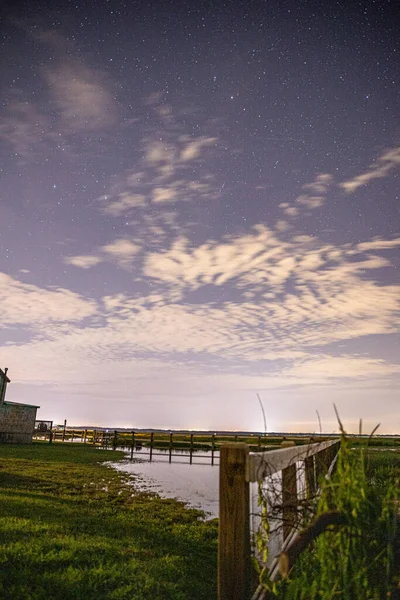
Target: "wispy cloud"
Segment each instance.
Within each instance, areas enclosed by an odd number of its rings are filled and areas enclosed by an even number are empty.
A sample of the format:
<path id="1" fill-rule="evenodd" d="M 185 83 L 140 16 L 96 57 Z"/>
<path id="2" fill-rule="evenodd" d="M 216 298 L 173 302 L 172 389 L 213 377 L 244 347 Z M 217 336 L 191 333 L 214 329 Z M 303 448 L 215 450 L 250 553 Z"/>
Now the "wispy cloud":
<path id="1" fill-rule="evenodd" d="M 127 192 L 120 192 L 116 197 L 112 197 L 110 200 L 107 195 L 104 199 L 104 213 L 116 217 L 132 211 L 133 209 L 146 206 L 146 197 L 140 194 L 135 194 Z"/>
<path id="2" fill-rule="evenodd" d="M 51 58 L 37 66 L 39 93 L 35 96 L 26 96 L 14 86 L 2 92 L 10 99 L 4 107 L 0 123 L 0 138 L 12 147 L 14 151 L 24 159 L 35 159 L 39 155 L 57 149 L 65 155 L 73 155 L 74 135 L 106 129 L 115 122 L 117 114 L 116 106 L 111 89 L 111 84 L 105 73 L 90 66 L 71 44 L 58 31 L 27 28 L 22 26 L 26 33 L 45 48 L 51 48 Z"/>
<path id="3" fill-rule="evenodd" d="M 14 92 L 10 96 L 9 102 L 4 106 L 4 112 L 0 121 L 0 139 L 5 143 L 11 146 L 14 152 L 23 158 L 34 158 L 43 150 L 43 146 L 48 139 L 49 123 L 47 116 L 41 114 L 38 110 L 32 103 L 25 101 L 22 95 Z"/>
<path id="4" fill-rule="evenodd" d="M 356 191 L 359 187 L 367 185 L 372 180 L 386 177 L 391 171 L 400 165 L 400 147 L 395 147 L 385 151 L 384 153 L 380 155 L 375 163 L 373 163 L 367 171 L 359 175 L 340 184 L 340 185 L 346 192 L 350 194 Z"/>
<path id="5" fill-rule="evenodd" d="M 114 216 L 133 214 L 139 208 L 151 208 L 151 204 L 166 205 L 218 198 L 218 190 L 215 180 L 215 176 L 208 166 L 216 150 L 218 142 L 218 136 L 190 135 L 185 134 L 183 125 L 176 122 L 173 112 L 168 110 L 169 119 L 161 121 L 160 128 L 141 139 L 142 158 L 138 161 L 120 177 L 118 182 L 113 181 L 108 192 L 99 199 L 104 213 Z M 147 100 L 153 111 L 157 108 L 160 98 L 158 94 Z"/>
<path id="6" fill-rule="evenodd" d="M 193 394 L 243 394 L 261 390 L 309 389 L 313 386 L 352 385 L 374 385 L 399 376 L 398 363 L 365 353 L 362 341 L 366 335 L 382 336 L 398 333 L 400 326 L 400 286 L 384 284 L 375 280 L 376 273 L 392 266 L 387 257 L 396 240 L 374 239 L 355 245 L 325 244 L 306 235 L 297 235 L 283 242 L 276 232 L 260 225 L 246 235 L 229 237 L 224 241 L 193 245 L 183 236 L 165 252 L 145 254 L 131 238 L 120 238 L 98 249 L 101 259 L 128 266 L 139 255 L 135 268 L 152 290 L 147 294 L 107 294 L 99 303 L 62 289 L 51 290 L 23 284 L 6 276 L 0 279 L 3 326 L 25 323 L 35 327 L 36 337 L 28 343 L 7 345 L 7 356 L 25 381 L 41 382 L 45 379 L 40 365 L 47 364 L 45 381 L 67 385 L 70 370 L 83 382 L 89 381 L 91 394 L 108 379 L 111 370 L 123 397 L 127 382 L 144 393 L 176 398 L 181 388 Z M 360 343 L 360 354 L 337 353 L 337 342 Z M 203 291 L 212 289 L 213 301 L 204 301 Z M 336 344 L 336 353 L 331 351 L 332 344 Z"/>
<path id="7" fill-rule="evenodd" d="M 103 74 L 80 63 L 70 60 L 64 60 L 55 66 L 44 68 L 44 76 L 47 82 L 52 97 L 58 108 L 62 126 L 69 133 L 75 133 L 81 131 L 91 131 L 107 127 L 115 122 L 115 109 L 112 96 L 105 81 Z"/>
<path id="8" fill-rule="evenodd" d="M 87 269 L 97 265 L 103 261 L 98 256 L 90 255 L 81 255 L 79 256 L 70 256 L 64 258 L 64 262 L 71 265 L 85 269 Z"/>
<path id="9" fill-rule="evenodd" d="M 96 302 L 84 298 L 69 290 L 61 288 L 46 289 L 33 285 L 25 284 L 5 274 L 0 273 L 0 282 L 1 326 L 5 327 L 17 324 L 26 324 L 30 326 L 44 325 L 53 322 L 75 322 L 95 314 L 97 310 Z"/>
<path id="10" fill-rule="evenodd" d="M 141 247 L 127 238 L 117 238 L 117 239 L 105 245 L 98 247 L 96 254 L 90 255 L 81 255 L 64 257 L 64 263 L 72 265 L 81 268 L 88 269 L 104 261 L 110 261 L 122 267 L 128 267 L 131 265 L 133 257 L 140 251 Z"/>
<path id="11" fill-rule="evenodd" d="M 316 176 L 315 180 L 302 186 L 303 193 L 297 197 L 294 204 L 286 202 L 280 204 L 279 206 L 287 217 L 295 217 L 299 215 L 302 210 L 311 210 L 322 207 L 325 202 L 326 196 L 333 181 L 332 175 L 325 173 L 321 173 Z"/>
<path id="12" fill-rule="evenodd" d="M 392 240 L 385 240 L 381 238 L 374 238 L 373 240 L 366 242 L 359 243 L 356 248 L 360 251 L 364 252 L 372 250 L 378 250 L 395 248 L 400 246 L 400 237 Z"/>
<path id="13" fill-rule="evenodd" d="M 118 265 L 126 267 L 130 265 L 135 254 L 137 254 L 141 247 L 131 242 L 131 240 L 122 238 L 101 247 L 100 250 L 108 256 L 116 261 Z"/>

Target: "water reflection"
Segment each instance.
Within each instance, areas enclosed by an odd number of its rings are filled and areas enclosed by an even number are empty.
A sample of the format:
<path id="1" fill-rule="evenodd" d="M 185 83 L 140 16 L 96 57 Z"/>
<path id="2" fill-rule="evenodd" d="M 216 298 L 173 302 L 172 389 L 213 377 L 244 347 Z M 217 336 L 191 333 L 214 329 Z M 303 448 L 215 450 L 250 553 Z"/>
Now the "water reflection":
<path id="1" fill-rule="evenodd" d="M 175 450 L 170 464 L 169 459 L 169 451 L 156 450 L 153 454 L 152 461 L 142 452 L 134 452 L 134 459 L 112 464 L 115 469 L 137 477 L 136 482 L 136 487 L 141 490 L 157 492 L 162 497 L 179 499 L 191 506 L 202 510 L 207 514 L 207 518 L 218 517 L 219 469 L 219 455 L 215 451 L 215 465 L 211 465 L 210 456 L 205 455 L 204 451 L 199 453 L 193 452 L 192 463 L 190 465 L 190 452 Z"/>

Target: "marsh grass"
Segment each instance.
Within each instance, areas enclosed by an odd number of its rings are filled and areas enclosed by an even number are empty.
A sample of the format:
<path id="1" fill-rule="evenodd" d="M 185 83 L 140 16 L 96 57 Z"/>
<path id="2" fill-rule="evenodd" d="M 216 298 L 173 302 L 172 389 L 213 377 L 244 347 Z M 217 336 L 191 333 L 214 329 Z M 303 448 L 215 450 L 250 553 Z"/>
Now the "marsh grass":
<path id="1" fill-rule="evenodd" d="M 129 478 L 99 462 L 124 459 L 123 453 L 97 449 L 79 444 L 34 444 L 27 446 L 0 445 L 0 598 L 20 600 L 130 599 L 157 599 L 161 600 L 212 599 L 216 597 L 217 530 L 215 522 L 204 522 L 201 512 L 187 508 L 180 502 L 160 498 L 156 495 L 136 491 Z"/>
<path id="2" fill-rule="evenodd" d="M 400 577 L 395 564 L 396 542 L 396 530 L 398 526 L 400 458 L 400 452 L 370 450 L 365 444 L 355 451 L 343 436 L 336 472 L 330 481 L 323 483 L 322 494 L 317 506 L 317 515 L 337 509 L 345 516 L 345 525 L 325 532 L 315 541 L 314 545 L 302 554 L 288 578 L 274 586 L 274 596 L 283 600 L 380 600 L 398 597 Z"/>

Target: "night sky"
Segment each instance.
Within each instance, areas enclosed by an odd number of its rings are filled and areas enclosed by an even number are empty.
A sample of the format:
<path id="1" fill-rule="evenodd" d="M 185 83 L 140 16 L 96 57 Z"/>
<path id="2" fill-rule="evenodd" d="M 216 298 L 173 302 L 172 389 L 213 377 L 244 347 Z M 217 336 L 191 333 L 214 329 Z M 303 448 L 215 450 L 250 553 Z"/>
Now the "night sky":
<path id="1" fill-rule="evenodd" d="M 69 424 L 139 427 L 263 430 L 258 394 L 264 403 L 269 431 L 318 431 L 317 409 L 325 431 L 338 430 L 332 403 L 336 403 L 346 429 L 355 431 L 362 417 L 366 432 L 381 421 L 381 432 L 400 432 L 399 260 L 400 256 L 399 170 L 400 164 L 399 27 L 393 1 L 178 2 L 60 2 L 15 3 L 1 12 L 0 87 L 0 366 L 9 368 L 8 400 L 40 404 L 39 417 Z"/>

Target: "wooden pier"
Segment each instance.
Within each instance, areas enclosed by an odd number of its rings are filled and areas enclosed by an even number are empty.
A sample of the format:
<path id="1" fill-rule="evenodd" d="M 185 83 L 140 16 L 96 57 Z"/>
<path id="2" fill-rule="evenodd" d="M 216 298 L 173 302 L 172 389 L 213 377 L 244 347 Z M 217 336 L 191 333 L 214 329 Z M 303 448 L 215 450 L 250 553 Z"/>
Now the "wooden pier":
<path id="1" fill-rule="evenodd" d="M 181 458 L 183 453 L 188 456 L 191 465 L 194 457 L 210 461 L 211 465 L 219 463 L 219 451 L 224 444 L 242 442 L 247 444 L 251 452 L 261 452 L 280 447 L 281 443 L 285 441 L 299 445 L 310 443 L 310 437 L 300 436 L 291 436 L 264 435 L 260 433 L 249 434 L 229 433 L 178 432 L 172 431 L 166 432 L 134 430 L 130 431 L 65 428 L 55 429 L 44 432 L 36 431 L 33 439 L 56 443 L 78 443 L 94 445 L 104 449 L 123 450 L 129 453 L 131 459 L 145 457 L 152 461 L 167 456 L 169 462 Z"/>

